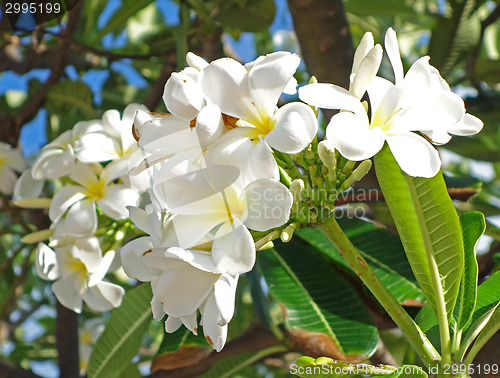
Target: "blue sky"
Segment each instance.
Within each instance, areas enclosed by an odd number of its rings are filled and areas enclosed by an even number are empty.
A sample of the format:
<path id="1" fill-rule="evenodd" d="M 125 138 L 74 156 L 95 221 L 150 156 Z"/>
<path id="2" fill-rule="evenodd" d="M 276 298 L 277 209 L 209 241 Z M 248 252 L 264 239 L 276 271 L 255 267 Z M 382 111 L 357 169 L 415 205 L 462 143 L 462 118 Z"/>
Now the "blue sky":
<path id="1" fill-rule="evenodd" d="M 34 157 L 47 142 L 46 131 L 46 111 L 42 109 L 34 120 L 24 126 L 21 133 L 20 142 L 23 147 L 23 152 L 26 157 Z M 49 69 L 35 69 L 24 75 L 19 75 L 10 71 L 0 73 L 0 95 L 4 95 L 6 91 L 11 90 L 27 91 L 29 81 L 35 79 L 45 81 L 49 75 Z M 94 100 L 97 105 L 101 102 L 101 90 L 110 73 L 105 70 L 91 70 L 81 77 L 77 73 L 73 66 L 66 68 L 66 74 L 70 80 L 81 80 L 89 86 L 94 94 Z M 250 33 L 243 33 L 237 41 L 229 37 L 224 40 L 230 43 L 235 52 L 245 61 L 250 61 L 256 58 L 256 53 L 254 45 L 255 37 Z M 131 66 L 130 61 L 124 60 L 112 63 L 111 69 L 122 74 L 127 80 L 129 84 L 142 88 L 146 87 L 147 81 Z M 286 4 L 286 0 L 275 0 L 277 12 L 274 22 L 270 28 L 271 34 L 281 29 L 293 30 L 293 23 Z M 172 0 L 157 0 L 156 4 L 164 19 L 166 24 L 173 26 L 179 23 L 178 5 Z M 121 0 L 109 0 L 105 9 L 98 19 L 98 28 L 104 27 L 121 5 Z M 115 37 L 109 33 L 102 40 L 104 48 L 116 48 L 124 45 L 127 41 L 125 32 Z"/>

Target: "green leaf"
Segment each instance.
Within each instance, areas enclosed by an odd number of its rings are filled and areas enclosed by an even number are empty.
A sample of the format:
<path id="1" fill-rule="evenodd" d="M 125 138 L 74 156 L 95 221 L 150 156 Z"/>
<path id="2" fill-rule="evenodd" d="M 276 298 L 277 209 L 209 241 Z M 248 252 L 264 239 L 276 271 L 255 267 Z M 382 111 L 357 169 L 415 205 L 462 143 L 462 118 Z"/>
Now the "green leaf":
<path id="1" fill-rule="evenodd" d="M 153 2 L 155 0 L 123 0 L 121 8 L 113 15 L 111 19 L 108 23 L 97 35 L 94 39 L 94 41 L 98 40 L 107 34 L 111 32 L 115 33 L 115 35 L 122 31 L 126 24 L 129 19 L 136 15 L 139 11 L 143 9 Z"/>
<path id="2" fill-rule="evenodd" d="M 471 326 L 469 330 L 462 341 L 460 349 L 458 353 L 457 358 L 461 361 L 465 353 L 470 346 L 482 331 L 486 328 L 496 311 L 499 307 L 500 303 L 496 303 L 498 304 L 492 308 L 476 320 Z"/>
<path id="3" fill-rule="evenodd" d="M 47 94 L 47 109 L 51 112 L 59 114 L 65 114 L 69 112 L 78 111 L 87 119 L 90 119 L 96 117 L 96 112 L 92 105 L 93 103 L 93 95 L 91 90 L 85 83 L 78 81 L 65 80 L 52 85 Z"/>
<path id="4" fill-rule="evenodd" d="M 456 316 L 458 329 L 463 329 L 471 318 L 475 307 L 476 301 L 478 274 L 478 266 L 476 258 L 476 249 L 479 239 L 486 229 L 486 222 L 483 214 L 477 211 L 473 211 L 460 216 L 460 221 L 462 229 L 464 248 L 464 274 L 461 281 L 459 296 L 457 299 Z"/>
<path id="5" fill-rule="evenodd" d="M 376 274 L 399 302 L 410 301 L 422 303 L 425 299 L 412 272 L 407 260 L 403 247 L 399 238 L 391 232 L 359 219 L 346 219 L 342 218 L 337 221 L 347 236 L 365 259 Z M 349 265 L 332 244 L 320 231 L 313 228 L 308 228 L 295 232 L 299 237 L 307 241 L 333 261 L 341 265 L 346 269 L 350 270 Z"/>
<path id="6" fill-rule="evenodd" d="M 285 346 L 275 346 L 253 353 L 248 353 L 227 357 L 218 362 L 206 373 L 198 377 L 203 378 L 230 378 L 235 377 L 235 374 L 246 367 L 260 360 L 269 355 L 277 353 L 284 352 L 288 350 Z"/>
<path id="7" fill-rule="evenodd" d="M 499 304 L 500 300 L 500 270 L 492 275 L 478 287 L 477 292 L 477 299 L 473 315 L 463 333 L 466 334 L 469 332 L 474 331 L 474 325 L 476 321 L 493 308 Z"/>
<path id="8" fill-rule="evenodd" d="M 245 32 L 259 32 L 268 29 L 272 24 L 276 11 L 275 5 L 273 0 L 261 0 L 229 1 L 221 1 L 220 10 L 215 19 L 224 26 Z"/>
<path id="9" fill-rule="evenodd" d="M 121 306 L 113 310 L 104 331 L 97 341 L 90 357 L 88 371 L 88 378 L 95 378 L 106 377 L 108 378 L 117 377 L 137 353 L 141 344 L 142 338 L 152 318 L 151 307 L 150 303 L 152 296 L 151 287 L 149 283 L 144 283 L 126 292 Z"/>
<path id="10" fill-rule="evenodd" d="M 451 17 L 441 16 L 432 32 L 428 53 L 431 58 L 430 64 L 438 68 L 444 76 L 459 60 L 463 55 L 469 52 L 476 47 L 481 35 L 481 22 L 477 13 L 475 11 L 476 0 L 449 0 L 452 12 Z"/>
<path id="11" fill-rule="evenodd" d="M 378 338 L 378 333 L 360 299 L 356 292 L 321 255 L 308 245 L 293 240 L 286 244 L 277 243 L 275 248 L 260 252 L 258 258 L 258 265 L 269 287 L 270 292 L 283 306 L 285 313 L 285 321 L 291 333 L 301 348 L 309 348 L 314 349 L 321 346 L 333 354 L 337 354 L 345 360 L 345 356 L 370 356 L 375 350 Z"/>
<path id="12" fill-rule="evenodd" d="M 379 0 L 375 1 L 371 0 L 350 0 L 345 2 L 345 8 L 348 13 L 351 13 L 359 17 L 394 16 L 396 13 L 398 16 L 409 15 L 415 15 L 416 12 L 413 9 L 410 2 L 403 0 Z"/>
<path id="13" fill-rule="evenodd" d="M 449 322 L 452 316 L 456 302 L 464 269 L 464 248 L 458 216 L 449 195 L 441 172 L 429 179 L 409 176 L 402 172 L 387 145 L 375 156 L 375 167 L 378 180 L 396 225 L 412 269 L 426 298 L 438 317 L 437 301 L 441 303 Z"/>
<path id="14" fill-rule="evenodd" d="M 427 337 L 434 346 L 438 352 L 441 352 L 441 344 L 439 330 L 439 323 L 434 312 L 431 307 L 427 305 L 420 310 L 417 315 L 415 319 L 416 323 L 418 324 L 422 331 Z"/>
<path id="15" fill-rule="evenodd" d="M 499 307 L 497 304 L 496 309 L 480 333 L 466 358 L 465 363 L 468 364 L 472 363 L 474 358 L 481 349 L 488 341 L 492 337 L 500 330 L 500 312 Z"/>

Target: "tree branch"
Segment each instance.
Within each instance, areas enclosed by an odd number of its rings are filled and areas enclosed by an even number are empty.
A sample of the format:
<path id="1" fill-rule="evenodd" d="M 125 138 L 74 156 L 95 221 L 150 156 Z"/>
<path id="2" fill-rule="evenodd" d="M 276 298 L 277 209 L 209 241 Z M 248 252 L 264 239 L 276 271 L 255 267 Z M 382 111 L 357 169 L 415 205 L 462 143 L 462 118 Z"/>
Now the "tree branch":
<path id="1" fill-rule="evenodd" d="M 57 302 L 57 310 L 56 333 L 58 356 L 58 363 L 60 370 L 60 377 L 71 378 L 79 378 L 79 359 L 78 336 L 78 314 L 68 309 Z"/>
<path id="2" fill-rule="evenodd" d="M 354 51 L 351 35 L 342 0 L 290 0 L 288 4 L 293 20 L 295 29 L 300 45 L 302 54 L 309 73 L 316 76 L 320 82 L 328 82 L 347 87 L 349 80 Z"/>
<path id="3" fill-rule="evenodd" d="M 67 37 L 61 41 L 60 47 L 54 61 L 49 78 L 27 102 L 23 108 L 17 115 L 6 118 L 0 118 L 0 140 L 8 143 L 13 146 L 17 146 L 22 126 L 33 119 L 37 115 L 39 110 L 43 107 L 50 87 L 59 81 L 59 79 L 63 76 L 68 56 L 69 42 L 65 39 L 70 37 L 75 33 L 80 15 L 83 6 L 84 0 L 80 0 L 75 6 L 69 14 L 69 18 L 66 27 L 60 34 Z"/>

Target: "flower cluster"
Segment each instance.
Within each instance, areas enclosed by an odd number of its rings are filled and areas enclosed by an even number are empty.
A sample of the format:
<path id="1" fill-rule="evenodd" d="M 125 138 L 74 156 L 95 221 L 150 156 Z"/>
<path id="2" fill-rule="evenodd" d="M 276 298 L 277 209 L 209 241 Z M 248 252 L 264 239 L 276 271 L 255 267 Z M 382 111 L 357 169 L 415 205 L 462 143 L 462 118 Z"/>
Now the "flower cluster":
<path id="1" fill-rule="evenodd" d="M 288 223 L 293 199 L 290 190 L 279 181 L 278 166 L 273 155 L 273 149 L 287 153 L 298 153 L 310 144 L 317 131 L 316 117 L 310 106 L 295 102 L 276 108 L 283 91 L 294 92 L 297 84 L 293 76 L 300 62 L 298 55 L 285 52 L 278 52 L 261 57 L 245 66 L 228 57 L 208 63 L 190 52 L 187 57 L 189 67 L 171 76 L 166 85 L 163 97 L 170 115 L 138 112 L 134 124 L 134 133 L 144 154 L 144 161 L 132 171 L 148 171 L 151 176 L 149 191 L 150 203 L 143 208 L 130 208 L 130 215 L 135 225 L 149 235 L 132 241 L 121 249 L 122 265 L 131 278 L 151 282 L 153 293 L 152 307 L 154 317 L 159 320 L 167 315 L 165 326 L 167 332 L 173 332 L 183 324 L 197 334 L 199 310 L 206 340 L 219 352 L 226 342 L 227 326 L 233 315 L 235 291 L 239 275 L 251 270 L 257 257 L 253 232 L 269 232 Z"/>
<path id="2" fill-rule="evenodd" d="M 169 113 L 151 113 L 144 106 L 133 104 L 126 108 L 122 118 L 116 110 L 105 111 L 103 119 L 79 123 L 44 147 L 32 168 L 24 172 L 14 188 L 15 205 L 27 207 L 47 207 L 52 226 L 30 238 L 39 241 L 49 238 L 48 244 L 38 244 L 35 268 L 42 279 L 54 280 L 52 288 L 60 303 L 78 312 L 82 310 L 83 301 L 94 311 L 105 311 L 120 304 L 124 289 L 104 279 L 107 272 L 118 266 L 116 250 L 127 236 L 129 241 L 119 252 L 124 271 L 130 278 L 151 283 L 153 294 L 151 305 L 154 318 L 161 321 L 166 315 L 165 330 L 172 333 L 183 325 L 196 334 L 200 323 L 208 343 L 219 352 L 226 343 L 228 324 L 234 314 L 235 294 L 239 276 L 253 269 L 257 251 L 279 236 L 287 242 L 296 228 L 318 223 L 331 216 L 338 195 L 366 174 L 372 165 L 370 159 L 387 143 L 402 170 L 412 176 L 433 177 L 439 170 L 441 164 L 437 150 L 431 145 L 449 142 L 450 134 L 469 135 L 477 133 L 483 126 L 480 120 L 466 113 L 463 100 L 455 94 L 426 57 L 419 59 L 404 76 L 395 32 L 389 28 L 385 40 L 385 48 L 394 71 L 395 83 L 377 76 L 383 52 L 369 32 L 364 36 L 355 54 L 348 90 L 331 84 L 313 83 L 299 89 L 299 98 L 308 104 L 293 102 L 277 107 L 283 93 L 296 94 L 297 83 L 293 76 L 301 61 L 296 54 L 277 51 L 244 65 L 227 57 L 209 63 L 190 52 L 187 56 L 188 67 L 172 75 L 166 84 L 163 99 Z M 8 177 L 0 186 L 0 190 L 7 194 L 14 181 L 14 170 L 21 171 L 25 168 L 20 154 L 0 144 L 0 175 Z M 342 110 L 330 120 L 324 141 L 317 142 L 318 121 L 312 106 Z M 46 180 L 55 180 L 53 199 L 40 198 Z M 125 233 L 132 228 L 130 221 L 147 236 L 135 238 Z"/>
<path id="3" fill-rule="evenodd" d="M 105 218 L 121 222 L 128 218 L 127 206 L 136 205 L 141 194 L 147 186 L 147 177 L 129 179 L 129 158 L 139 149 L 130 131 L 135 114 L 139 109 L 148 110 L 143 106 L 132 104 L 126 108 L 122 118 L 116 110 L 106 111 L 101 119 L 79 123 L 44 147 L 32 167 L 24 172 L 14 187 L 14 203 L 19 206 L 30 207 L 49 207 L 48 215 L 52 223 L 50 229 L 37 233 L 27 240 L 49 238 L 49 244 L 39 243 L 36 255 L 36 269 L 40 277 L 47 280 L 55 280 L 51 288 L 61 304 L 77 312 L 82 311 L 82 299 L 93 311 L 105 311 L 120 305 L 124 289 L 103 279 L 107 272 L 118 266 L 114 261 L 116 252 L 111 248 L 104 256 L 101 248 L 102 240 L 95 236 L 98 231 L 98 208 Z M 53 199 L 40 198 L 46 180 L 56 180 Z"/>
<path id="4" fill-rule="evenodd" d="M 386 142 L 402 170 L 411 176 L 424 177 L 434 177 L 440 169 L 441 163 L 437 150 L 429 143 L 442 144 L 447 143 L 452 137 L 448 134 L 461 135 L 471 135 L 480 131 L 483 124 L 478 118 L 466 113 L 463 100 L 451 91 L 449 86 L 436 69 L 429 64 L 429 57 L 422 57 L 413 64 L 405 76 L 395 32 L 390 28 L 385 35 L 385 48 L 394 71 L 395 84 L 376 75 L 382 59 L 382 47 L 374 44 L 372 33 L 366 33 L 356 51 L 353 64 L 349 90 L 330 84 L 313 84 L 300 88 L 299 97 L 305 102 L 322 108 L 343 110 L 331 119 L 326 131 L 327 143 L 348 159 L 357 161 L 369 158 L 376 154 Z M 369 107 L 361 100 L 365 93 L 369 94 Z"/>

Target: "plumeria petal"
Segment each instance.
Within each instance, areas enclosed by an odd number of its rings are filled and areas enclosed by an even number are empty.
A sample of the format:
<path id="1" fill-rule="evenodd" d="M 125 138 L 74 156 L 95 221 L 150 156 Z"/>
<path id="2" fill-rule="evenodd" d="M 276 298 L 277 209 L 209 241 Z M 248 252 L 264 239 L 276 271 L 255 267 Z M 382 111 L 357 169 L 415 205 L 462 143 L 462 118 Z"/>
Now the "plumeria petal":
<path id="1" fill-rule="evenodd" d="M 116 220 L 128 218 L 128 214 L 127 206 L 135 206 L 139 198 L 139 194 L 135 191 L 120 184 L 116 184 L 106 187 L 106 195 L 101 199 L 97 201 L 99 208 L 108 216 Z"/>
<path id="2" fill-rule="evenodd" d="M 318 130 L 318 126 L 315 114 L 309 106 L 301 103 L 289 103 L 278 109 L 273 119 L 275 123 L 274 127 L 265 138 L 266 142 L 272 147 L 282 152 L 293 154 L 300 152 L 312 141 Z"/>
<path id="3" fill-rule="evenodd" d="M 76 287 L 77 283 L 80 282 L 80 271 L 73 274 L 64 278 L 59 279 L 52 284 L 51 288 L 59 302 L 64 306 L 76 312 L 77 313 L 81 313 L 82 309 L 82 298 L 79 291 Z"/>
<path id="4" fill-rule="evenodd" d="M 13 194 L 13 200 L 16 201 L 20 200 L 24 198 L 34 198 L 39 197 L 42 191 L 45 180 L 34 180 L 32 174 L 32 169 L 27 169 L 29 170 L 24 171 L 17 181 L 14 187 Z"/>
<path id="5" fill-rule="evenodd" d="M 216 141 L 224 134 L 225 130 L 224 124 L 220 110 L 220 108 L 216 105 L 207 105 L 200 111 L 196 119 L 196 128 L 195 126 L 196 133 L 199 139 L 200 146 L 206 147 Z"/>
<path id="6" fill-rule="evenodd" d="M 252 67 L 248 75 L 248 83 L 251 96 L 257 109 L 261 116 L 266 115 L 269 117 L 274 113 L 277 103 L 284 89 L 300 64 L 300 59 L 298 55 L 285 52 L 277 52 L 267 55 Z"/>
<path id="7" fill-rule="evenodd" d="M 163 98 L 168 110 L 177 117 L 187 121 L 194 119 L 205 104 L 205 100 L 199 86 L 188 73 L 190 69 L 199 72 L 194 68 L 189 67 L 178 73 L 173 73 L 166 83 Z"/>
<path id="8" fill-rule="evenodd" d="M 245 173 L 241 177 L 243 186 L 247 185 L 252 181 L 263 178 L 279 179 L 279 171 L 271 149 L 268 144 L 261 140 L 257 143 L 251 140 L 254 130 L 253 128 L 245 127 L 240 127 L 229 131 L 217 142 L 208 148 L 204 155 L 208 165 L 223 165 L 230 162 L 232 166 L 237 167 L 240 171 Z"/>
<path id="9" fill-rule="evenodd" d="M 38 243 L 35 259 L 36 263 L 36 271 L 39 277 L 45 280 L 54 280 L 59 278 L 59 271 L 57 263 L 56 254 L 53 250 L 43 243 Z"/>
<path id="10" fill-rule="evenodd" d="M 165 322 L 165 331 L 168 333 L 173 333 L 183 325 L 182 321 L 179 318 L 171 316 L 168 316 L 167 320 Z"/>
<path id="11" fill-rule="evenodd" d="M 208 66 L 208 62 L 199 56 L 191 52 L 188 52 L 186 56 L 186 60 L 189 66 L 195 68 L 200 71 Z"/>
<path id="12" fill-rule="evenodd" d="M 465 114 L 461 120 L 455 124 L 450 126 L 447 131 L 455 135 L 466 136 L 473 135 L 479 132 L 483 127 L 483 122 L 478 118 L 470 114 Z"/>
<path id="13" fill-rule="evenodd" d="M 159 321 L 162 320 L 165 315 L 165 313 L 163 310 L 163 306 L 159 299 L 154 295 L 153 296 L 151 302 L 151 306 L 154 319 Z M 179 320 L 176 318 L 172 317 L 172 323 L 169 328 L 167 328 L 167 324 L 168 318 L 165 324 L 166 332 L 173 332 L 179 328 L 182 324 L 182 322 L 178 321 L 178 323 L 174 321 L 174 319 Z"/>
<path id="14" fill-rule="evenodd" d="M 182 263 L 182 269 L 175 269 L 162 273 L 153 285 L 153 289 L 156 295 L 161 299 L 165 313 L 177 317 L 185 316 L 191 314 L 202 304 L 206 297 L 212 289 L 213 285 L 220 275 L 205 272 L 197 269 L 186 263 Z M 178 287 L 183 287 L 183 295 L 179 295 Z"/>
<path id="15" fill-rule="evenodd" d="M 217 232 L 214 239 L 212 249 L 212 257 L 218 270 L 222 272 L 234 275 L 238 275 L 250 271 L 254 265 L 256 257 L 255 252 L 255 247 L 252 236 L 248 230 L 238 219 L 234 219 L 232 224 L 228 222 L 222 225 Z"/>
<path id="16" fill-rule="evenodd" d="M 220 316 L 218 307 L 215 300 L 214 295 L 210 295 L 205 302 L 202 313 L 202 317 L 203 331 L 208 342 L 218 353 L 224 347 L 227 337 L 227 325 L 223 326 L 219 326 L 218 324 Z"/>
<path id="17" fill-rule="evenodd" d="M 79 186 L 71 185 L 62 188 L 56 192 L 52 200 L 51 205 L 49 209 L 49 217 L 52 222 L 56 222 L 66 211 L 70 207 L 76 202 L 81 200 L 81 199 L 85 198 L 85 194 L 82 192 L 83 188 Z"/>
<path id="18" fill-rule="evenodd" d="M 125 290 L 120 286 L 109 282 L 101 281 L 95 285 L 90 287 L 82 294 L 82 298 L 85 302 L 92 310 L 100 312 L 111 310 L 112 308 L 120 306 Z"/>
<path id="19" fill-rule="evenodd" d="M 238 280 L 239 276 L 234 276 L 227 274 L 223 274 L 217 281 L 214 285 L 214 296 L 215 300 L 219 313 L 218 325 L 223 326 L 230 322 L 234 313 L 235 303 L 235 297 L 237 285 Z"/>
<path id="20" fill-rule="evenodd" d="M 245 190 L 245 197 L 248 209 L 248 217 L 244 220 L 244 224 L 251 229 L 257 231 L 265 231 L 283 225 L 288 221 L 293 200 L 291 192 L 281 183 L 266 179 L 263 179 L 252 182 Z"/>
<path id="21" fill-rule="evenodd" d="M 402 170 L 410 176 L 431 178 L 436 175 L 440 169 L 441 163 L 437 150 L 421 136 L 411 132 L 408 132 L 403 134 L 387 135 L 386 140 L 395 158 Z"/>
<path id="22" fill-rule="evenodd" d="M 36 180 L 51 179 L 55 179 L 69 174 L 73 171 L 75 158 L 73 150 L 71 146 L 68 146 L 65 150 L 57 149 L 52 149 L 42 150 L 42 152 L 33 165 L 32 170 L 33 178 Z"/>
<path id="23" fill-rule="evenodd" d="M 371 32 L 366 32 L 362 38 L 355 52 L 353 62 L 352 69 L 351 73 L 357 73 L 362 60 L 365 58 L 368 53 L 374 46 L 374 40 L 373 36 Z"/>
<path id="24" fill-rule="evenodd" d="M 244 66 L 238 62 L 230 58 L 223 58 L 214 61 L 201 72 L 200 83 L 202 89 L 206 97 L 213 103 L 218 105 L 223 113 L 238 118 L 242 118 L 250 122 L 254 121 L 259 122 L 261 118 L 255 106 L 251 97 L 248 85 L 248 73 Z"/>
<path id="25" fill-rule="evenodd" d="M 384 45 L 388 56 L 394 71 L 395 80 L 395 84 L 397 87 L 401 87 L 403 80 L 404 73 L 403 70 L 403 66 L 400 55 L 398 42 L 395 31 L 391 28 L 389 28 L 386 33 L 385 38 Z"/>
<path id="26" fill-rule="evenodd" d="M 119 157 L 122 152 L 120 144 L 118 140 L 102 133 L 88 133 L 79 138 L 75 143 L 75 156 L 82 162 L 87 163 L 107 161 L 112 160 Z"/>
<path id="27" fill-rule="evenodd" d="M 18 176 L 9 168 L 6 166 L 0 166 L 0 190 L 3 194 L 8 195 L 12 194 L 13 191 L 17 180 L 18 180 Z"/>
<path id="28" fill-rule="evenodd" d="M 377 73 L 382 59 L 382 50 L 381 46 L 377 44 L 370 50 L 364 59 L 360 63 L 359 69 L 353 78 L 349 91 L 356 97 L 360 99 L 362 98 L 367 88 Z"/>
<path id="29" fill-rule="evenodd" d="M 141 261 L 141 257 L 153 248 L 150 237 L 141 237 L 128 243 L 121 248 L 120 253 L 123 269 L 128 276 L 140 281 L 146 282 L 152 279 L 151 275 Z"/>
<path id="30" fill-rule="evenodd" d="M 368 159 L 378 152 L 382 147 L 384 143 L 384 133 L 380 127 L 369 128 L 366 120 L 352 113 L 344 112 L 333 116 L 327 128 L 326 134 L 328 139 L 339 152 L 347 159 L 358 161 Z"/>
<path id="31" fill-rule="evenodd" d="M 84 199 L 73 204 L 68 211 L 65 218 L 67 231 L 70 234 L 77 237 L 83 237 L 94 234 L 97 228 L 97 217 L 95 203 L 93 200 Z"/>
<path id="32" fill-rule="evenodd" d="M 358 98 L 344 88 L 331 84 L 320 83 L 316 84 L 310 84 L 299 88 L 299 98 L 307 104 L 328 109 L 339 109 L 352 111 L 361 116 L 367 117 L 366 112 L 363 106 L 360 102 Z"/>
<path id="33" fill-rule="evenodd" d="M 96 174 L 88 164 L 84 164 L 79 162 L 77 162 L 74 169 L 70 175 L 71 179 L 79 184 L 83 187 L 87 188 L 98 185 L 98 178 Z"/>

